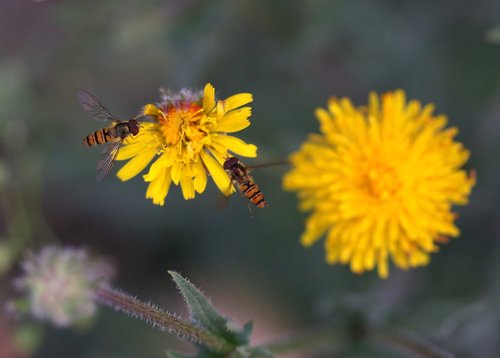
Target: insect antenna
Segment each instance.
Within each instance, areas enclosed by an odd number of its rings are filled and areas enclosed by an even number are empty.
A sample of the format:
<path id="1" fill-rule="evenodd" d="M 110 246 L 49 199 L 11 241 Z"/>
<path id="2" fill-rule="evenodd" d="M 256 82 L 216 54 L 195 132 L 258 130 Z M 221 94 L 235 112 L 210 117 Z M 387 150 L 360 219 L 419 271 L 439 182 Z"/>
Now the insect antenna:
<path id="1" fill-rule="evenodd" d="M 249 169 L 253 169 L 270 167 L 277 166 L 287 165 L 290 164 L 290 161 L 286 160 L 279 160 L 281 161 L 276 161 L 259 164 L 251 166 L 248 166 Z"/>

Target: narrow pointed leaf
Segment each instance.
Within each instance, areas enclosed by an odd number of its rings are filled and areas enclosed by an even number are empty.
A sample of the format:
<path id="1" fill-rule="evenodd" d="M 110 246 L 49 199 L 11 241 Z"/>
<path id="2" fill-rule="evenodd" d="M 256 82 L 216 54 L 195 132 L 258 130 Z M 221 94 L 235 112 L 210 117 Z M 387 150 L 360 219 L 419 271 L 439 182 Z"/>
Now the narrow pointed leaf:
<path id="1" fill-rule="evenodd" d="M 227 320 L 218 312 L 205 295 L 186 279 L 181 276 L 175 271 L 169 271 L 169 273 L 172 277 L 184 298 L 188 308 L 192 320 L 199 324 L 204 328 L 208 330 L 217 336 L 226 338 L 228 333 Z"/>
<path id="2" fill-rule="evenodd" d="M 231 329 L 232 335 L 232 340 L 237 346 L 241 346 L 245 345 L 249 343 L 251 334 L 253 329 L 253 323 L 254 322 L 250 321 L 244 325 L 242 329 L 238 330 L 239 329 Z"/>

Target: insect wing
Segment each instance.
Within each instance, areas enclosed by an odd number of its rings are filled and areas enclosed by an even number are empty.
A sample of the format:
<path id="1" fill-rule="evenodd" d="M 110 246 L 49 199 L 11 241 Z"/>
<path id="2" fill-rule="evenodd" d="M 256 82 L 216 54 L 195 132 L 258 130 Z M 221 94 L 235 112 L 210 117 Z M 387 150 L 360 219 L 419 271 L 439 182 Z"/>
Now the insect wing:
<path id="1" fill-rule="evenodd" d="M 250 217 L 253 218 L 253 213 L 252 206 L 251 206 L 249 198 L 247 197 L 243 191 L 242 187 L 239 180 L 233 180 L 233 184 L 238 192 L 242 198 L 246 203 L 250 214 Z"/>
<path id="2" fill-rule="evenodd" d="M 106 120 L 115 121 L 116 117 L 96 99 L 93 95 L 88 92 L 83 90 L 78 90 L 77 95 L 78 99 L 83 109 L 93 117 L 98 120 L 103 121 L 108 121 Z"/>
<path id="3" fill-rule="evenodd" d="M 235 189 L 246 203 L 250 214 L 250 217 L 253 218 L 253 212 L 252 208 L 248 199 L 244 194 L 242 190 L 241 185 L 239 180 L 235 178 L 235 176 L 231 170 L 226 170 L 231 180 L 228 188 L 228 192 L 232 191 L 231 190 L 230 187 L 234 185 Z M 221 196 L 220 207 L 225 208 L 228 204 L 228 196 L 222 195 Z"/>
<path id="4" fill-rule="evenodd" d="M 120 148 L 121 148 L 123 142 L 119 139 L 118 141 L 111 143 L 107 146 L 104 149 L 100 156 L 97 166 L 96 175 L 97 181 L 101 181 L 105 179 L 111 170 L 113 166 Z"/>

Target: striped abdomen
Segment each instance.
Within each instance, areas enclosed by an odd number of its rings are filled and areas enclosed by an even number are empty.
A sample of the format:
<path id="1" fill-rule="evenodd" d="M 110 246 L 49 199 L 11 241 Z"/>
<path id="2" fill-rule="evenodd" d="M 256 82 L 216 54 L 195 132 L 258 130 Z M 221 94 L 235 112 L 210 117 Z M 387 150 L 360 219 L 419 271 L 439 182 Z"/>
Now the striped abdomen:
<path id="1" fill-rule="evenodd" d="M 242 182 L 238 182 L 241 191 L 248 200 L 249 200 L 259 208 L 262 208 L 267 205 L 267 203 L 262 193 L 257 185 L 251 177 L 248 175 L 246 180 Z"/>
<path id="2" fill-rule="evenodd" d="M 231 158 L 226 159 L 223 165 L 224 170 L 226 171 L 231 180 L 233 184 L 245 197 L 259 208 L 262 208 L 267 205 L 267 204 L 262 193 L 252 177 L 249 173 L 249 170 L 240 162 L 238 158 L 234 157 L 229 157 Z"/>
<path id="3" fill-rule="evenodd" d="M 101 144 L 107 143 L 117 138 L 116 133 L 116 132 L 113 127 L 107 127 L 109 128 L 104 128 L 96 131 L 90 134 L 83 138 L 82 142 L 84 146 L 95 146 Z"/>

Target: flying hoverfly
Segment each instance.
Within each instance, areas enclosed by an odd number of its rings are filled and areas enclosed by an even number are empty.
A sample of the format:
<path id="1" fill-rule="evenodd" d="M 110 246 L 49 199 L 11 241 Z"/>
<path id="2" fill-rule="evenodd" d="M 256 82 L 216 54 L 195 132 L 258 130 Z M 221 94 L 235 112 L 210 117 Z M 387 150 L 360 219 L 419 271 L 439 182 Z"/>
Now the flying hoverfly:
<path id="1" fill-rule="evenodd" d="M 267 204 L 263 195 L 260 189 L 250 174 L 250 170 L 236 157 L 228 157 L 223 164 L 224 169 L 230 178 L 232 183 L 235 187 L 246 199 L 254 204 L 258 208 L 264 208 Z M 252 213 L 251 207 L 249 206 L 250 213 Z"/>
<path id="2" fill-rule="evenodd" d="M 131 135 L 136 136 L 139 132 L 140 125 L 138 119 L 140 116 L 127 120 L 120 120 L 99 102 L 93 95 L 88 92 L 80 89 L 77 93 L 78 100 L 84 110 L 94 118 L 100 121 L 112 121 L 110 125 L 93 132 L 82 139 L 82 145 L 89 147 L 107 143 L 108 144 L 101 153 L 97 166 L 96 175 L 97 181 L 101 181 L 105 179 L 111 170 L 113 166 L 119 151 L 125 139 Z"/>

